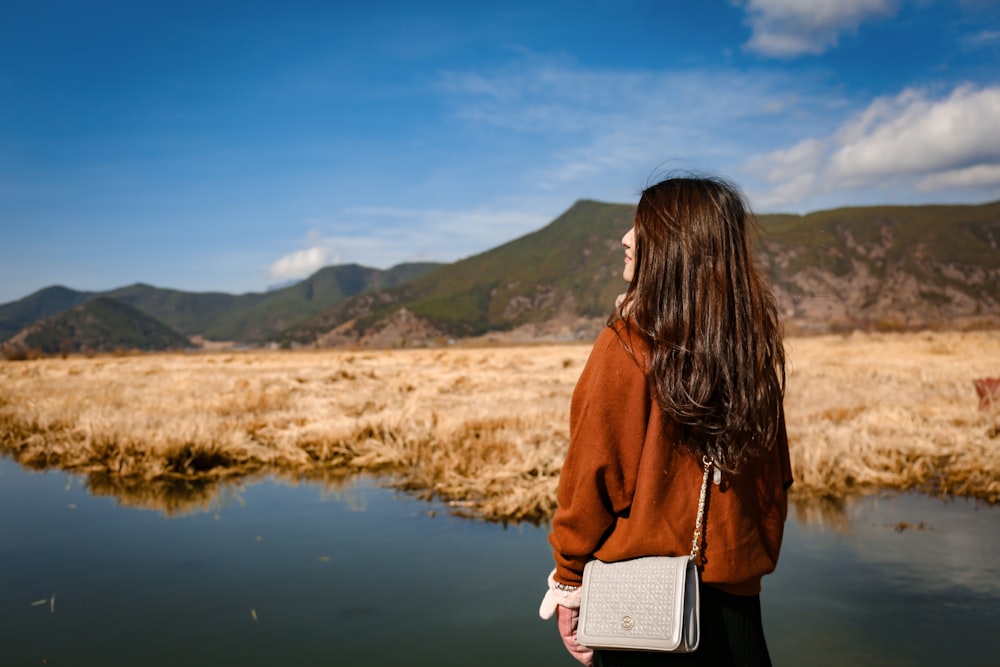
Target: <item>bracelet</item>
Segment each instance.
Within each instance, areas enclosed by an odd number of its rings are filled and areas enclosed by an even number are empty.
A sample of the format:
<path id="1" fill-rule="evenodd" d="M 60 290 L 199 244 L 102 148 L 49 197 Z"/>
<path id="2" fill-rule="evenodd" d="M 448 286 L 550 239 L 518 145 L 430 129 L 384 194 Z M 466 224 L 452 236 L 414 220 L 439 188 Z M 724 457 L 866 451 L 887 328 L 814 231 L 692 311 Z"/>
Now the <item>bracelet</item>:
<path id="1" fill-rule="evenodd" d="M 576 586 L 572 586 L 564 584 L 558 582 L 554 582 L 554 589 L 565 592 L 571 592 L 575 591 L 580 587 Z"/>

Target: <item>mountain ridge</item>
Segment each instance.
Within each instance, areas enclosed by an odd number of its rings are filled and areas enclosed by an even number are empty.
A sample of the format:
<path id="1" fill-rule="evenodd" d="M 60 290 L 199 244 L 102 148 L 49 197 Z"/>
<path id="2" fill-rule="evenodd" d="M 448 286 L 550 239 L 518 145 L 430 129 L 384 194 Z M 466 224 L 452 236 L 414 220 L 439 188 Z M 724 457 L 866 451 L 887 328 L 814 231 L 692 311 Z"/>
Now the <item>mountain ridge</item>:
<path id="1" fill-rule="evenodd" d="M 853 329 L 896 330 L 917 328 L 997 326 L 1000 309 L 1000 201 L 985 204 L 860 207 L 824 210 L 808 214 L 761 214 L 755 249 L 761 268 L 769 278 L 790 333 L 820 333 Z M 445 338 L 491 335 L 493 339 L 592 338 L 611 312 L 615 296 L 626 288 L 621 276 L 620 236 L 630 227 L 635 206 L 581 200 L 544 228 L 390 290 L 376 291 L 348 299 L 308 322 L 287 330 L 278 338 L 285 344 L 353 345 L 426 344 Z M 522 270 L 531 265 L 542 266 L 529 281 Z"/>
<path id="2" fill-rule="evenodd" d="M 219 292 L 195 293 L 158 288 L 139 283 L 101 293 L 77 292 L 61 286 L 48 287 L 15 303 L 0 305 L 0 341 L 10 328 L 44 312 L 106 295 L 133 306 L 185 335 L 256 345 L 312 346 L 341 345 L 382 347 L 440 344 L 449 340 L 486 338 L 499 341 L 578 340 L 593 338 L 610 313 L 616 295 L 623 290 L 620 238 L 631 225 L 635 206 L 582 199 L 544 227 L 480 253 L 449 264 L 410 264 L 382 271 L 354 264 L 325 267 L 303 281 L 272 292 L 232 295 Z M 761 214 L 755 248 L 760 266 L 769 278 L 790 333 L 821 333 L 860 329 L 885 331 L 924 328 L 971 328 L 1000 326 L 1000 204 L 844 207 L 803 214 Z"/>
<path id="3" fill-rule="evenodd" d="M 38 320 L 5 342 L 5 347 L 18 352 L 33 350 L 46 354 L 90 353 L 123 350 L 158 351 L 185 349 L 193 346 L 190 339 L 135 308 L 107 296 L 99 296 L 72 307 L 55 315 Z"/>
<path id="4" fill-rule="evenodd" d="M 61 286 L 43 288 L 17 301 L 0 305 L 0 343 L 35 322 L 96 298 L 109 297 L 133 307 L 189 337 L 196 336 L 211 340 L 232 340 L 248 344 L 261 344 L 292 323 L 319 313 L 338 302 L 362 291 L 398 284 L 435 267 L 437 263 L 405 263 L 383 270 L 351 264 L 325 267 L 293 285 L 268 292 L 250 292 L 238 295 L 215 291 L 189 292 L 168 288 L 162 288 L 139 282 L 105 291 L 77 291 Z"/>

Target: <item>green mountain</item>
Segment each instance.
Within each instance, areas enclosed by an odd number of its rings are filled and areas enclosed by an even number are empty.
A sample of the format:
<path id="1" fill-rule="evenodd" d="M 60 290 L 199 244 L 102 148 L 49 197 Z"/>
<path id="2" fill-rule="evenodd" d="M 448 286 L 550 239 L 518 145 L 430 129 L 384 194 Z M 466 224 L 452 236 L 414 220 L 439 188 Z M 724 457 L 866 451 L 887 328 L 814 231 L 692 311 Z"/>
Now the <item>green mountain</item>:
<path id="1" fill-rule="evenodd" d="M 205 337 L 216 340 L 236 340 L 250 342 L 263 342 L 297 322 L 313 317 L 352 296 L 376 289 L 386 289 L 402 284 L 439 266 L 437 263 L 404 263 L 385 270 L 376 269 L 353 264 L 326 267 L 301 282 L 266 294 L 264 299 L 250 308 L 235 311 L 220 319 L 204 332 Z"/>
<path id="2" fill-rule="evenodd" d="M 352 264 L 326 267 L 301 282 L 272 292 L 235 295 L 218 292 L 193 293 L 138 284 L 98 293 L 73 291 L 62 287 L 46 288 L 15 302 L 0 306 L 0 341 L 7 339 L 28 325 L 91 299 L 106 296 L 131 306 L 188 336 L 202 336 L 210 340 L 225 340 L 243 343 L 260 343 L 296 322 L 318 314 L 349 297 L 368 290 L 393 287 L 440 265 L 432 263 L 409 263 L 382 270 Z"/>
<path id="3" fill-rule="evenodd" d="M 105 294 L 129 304 L 188 335 L 199 335 L 211 340 L 227 340 L 248 343 L 259 343 L 301 320 L 315 315 L 352 296 L 368 290 L 392 287 L 439 265 L 429 264 L 403 264 L 384 271 L 355 264 L 326 267 L 301 282 L 271 292 L 236 295 L 221 293 L 195 293 L 164 289 L 139 284 L 110 291 Z"/>
<path id="4" fill-rule="evenodd" d="M 191 340 L 153 318 L 128 305 L 107 297 L 97 297 L 61 313 L 34 323 L 9 341 L 5 346 L 42 351 L 47 354 L 87 352 L 109 352 L 117 350 L 137 350 L 148 351 L 178 349 L 192 346 Z"/>
<path id="5" fill-rule="evenodd" d="M 997 326 L 1000 316 L 1000 202 L 975 206 L 912 206 L 845 208 L 804 215 L 763 215 L 756 246 L 759 260 L 770 278 L 790 332 L 824 332 L 855 328 L 889 330 L 949 326 Z M 611 311 L 615 296 L 624 289 L 620 237 L 630 227 L 635 207 L 580 201 L 543 229 L 476 256 L 440 268 L 396 288 L 354 296 L 318 316 L 283 332 L 277 339 L 295 344 L 342 344 L 399 345 L 486 334 L 510 339 L 546 336 L 588 338 L 594 335 Z"/>
<path id="6" fill-rule="evenodd" d="M 0 305 L 0 341 L 4 341 L 31 324 L 44 318 L 52 316 L 82 303 L 88 299 L 94 297 L 92 293 L 75 291 L 62 286 L 52 286 L 38 291 L 17 301 Z"/>
<path id="7" fill-rule="evenodd" d="M 336 306 L 316 318 L 283 332 L 279 340 L 297 343 L 341 343 L 376 337 L 388 328 L 403 338 L 421 339 L 474 336 L 521 327 L 538 331 L 572 327 L 582 321 L 590 330 L 593 318 L 606 318 L 616 295 L 622 291 L 620 237 L 629 228 L 634 212 L 633 206 L 581 200 L 545 228 L 483 253 L 437 269 L 396 288 L 358 295 Z"/>
<path id="8" fill-rule="evenodd" d="M 384 271 L 353 265 L 327 267 L 302 282 L 271 292 L 239 295 L 183 292 L 138 284 L 98 294 L 51 287 L 0 308 L 0 340 L 38 320 L 103 295 L 125 303 L 185 335 L 255 344 L 271 341 L 303 345 L 348 345 L 391 346 L 438 343 L 451 338 L 487 336 L 500 341 L 592 339 L 610 313 L 617 294 L 623 291 L 621 236 L 631 226 L 634 206 L 581 200 L 546 227 L 488 251 L 451 264 L 406 264 Z M 889 206 L 833 209 L 804 215 L 763 215 L 756 247 L 761 266 L 769 276 L 790 333 L 817 333 L 856 329 L 879 330 L 1000 326 L 1000 202 L 965 206 Z"/>

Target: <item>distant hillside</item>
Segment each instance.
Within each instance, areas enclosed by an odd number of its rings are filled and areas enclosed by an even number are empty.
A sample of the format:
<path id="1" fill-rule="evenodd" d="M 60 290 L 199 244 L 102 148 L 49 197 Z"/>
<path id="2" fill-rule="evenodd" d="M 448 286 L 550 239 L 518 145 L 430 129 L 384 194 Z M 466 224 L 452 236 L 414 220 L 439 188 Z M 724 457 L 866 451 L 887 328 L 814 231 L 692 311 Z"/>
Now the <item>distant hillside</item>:
<path id="1" fill-rule="evenodd" d="M 91 299 L 106 296 L 131 306 L 188 336 L 200 335 L 210 340 L 225 340 L 251 344 L 262 342 L 294 323 L 322 312 L 349 297 L 368 290 L 393 287 L 440 265 L 432 263 L 409 263 L 382 270 L 352 264 L 326 267 L 299 283 L 272 292 L 235 295 L 218 292 L 187 292 L 138 284 L 98 293 L 74 291 L 63 287 L 46 288 L 15 302 L 0 305 L 0 341 L 7 339 L 28 325 Z"/>
<path id="2" fill-rule="evenodd" d="M 297 322 L 322 312 L 347 298 L 369 290 L 392 287 L 439 265 L 428 263 L 400 265 L 387 270 L 382 270 L 351 264 L 326 267 L 299 283 L 270 292 L 233 295 L 222 293 L 195 293 L 164 289 L 139 284 L 110 291 L 105 294 L 129 304 L 158 319 L 187 335 L 200 335 L 210 340 L 226 340 L 247 343 L 259 343 Z"/>
<path id="3" fill-rule="evenodd" d="M 310 318 L 355 295 L 378 289 L 387 289 L 402 284 L 439 266 L 437 263 L 405 263 L 383 270 L 351 264 L 326 267 L 301 282 L 265 294 L 265 298 L 250 308 L 234 311 L 219 319 L 202 333 L 207 338 L 217 340 L 235 340 L 245 342 L 263 342 L 291 325 Z"/>
<path id="4" fill-rule="evenodd" d="M 75 291 L 62 286 L 52 286 L 38 291 L 18 301 L 0 305 L 0 342 L 4 341 L 31 324 L 44 318 L 52 316 L 80 304 L 93 296 L 92 293 Z"/>
<path id="5" fill-rule="evenodd" d="M 595 318 L 606 318 L 610 305 L 625 286 L 621 279 L 620 237 L 632 222 L 633 206 L 581 200 L 545 228 L 478 255 L 439 268 L 398 288 L 373 292 L 351 298 L 314 319 L 283 333 L 279 338 L 286 342 L 336 344 L 366 339 L 377 344 L 451 337 L 477 336 L 492 331 L 506 331 L 520 326 L 534 335 L 558 332 L 571 337 L 581 325 L 589 333 Z"/>
<path id="6" fill-rule="evenodd" d="M 167 326 L 132 307 L 108 297 L 98 297 L 54 316 L 36 322 L 9 341 L 5 347 L 39 350 L 47 354 L 89 352 L 109 352 L 117 350 L 141 350 L 146 351 L 180 349 L 193 345 L 190 340 Z"/>
<path id="7" fill-rule="evenodd" d="M 769 275 L 790 332 L 825 332 L 856 328 L 884 330 L 945 327 L 1000 326 L 1000 202 L 983 205 L 845 208 L 806 215 L 764 215 L 757 250 L 761 265 Z M 357 344 L 381 346 L 425 343 L 449 338 L 489 334 L 509 339 L 547 337 L 588 339 L 594 335 L 611 311 L 615 296 L 623 290 L 621 236 L 630 226 L 635 207 L 581 200 L 545 228 L 484 253 L 438 269 L 397 288 L 358 295 L 279 335 L 279 341 L 301 344 Z"/>
<path id="8" fill-rule="evenodd" d="M 758 253 L 769 274 L 786 317 L 794 329 L 820 332 L 853 329 L 887 330 L 994 325 L 1000 322 L 1000 202 L 974 206 L 893 206 L 837 209 L 800 216 L 763 216 L 765 231 Z"/>
<path id="9" fill-rule="evenodd" d="M 324 268 L 304 281 L 272 292 L 240 295 L 184 292 L 138 284 L 98 294 L 51 287 L 0 308 L 0 336 L 7 336 L 36 321 L 101 296 L 125 303 L 184 335 L 253 345 L 273 341 L 291 345 L 357 345 L 381 347 L 436 344 L 455 338 L 488 337 L 496 341 L 591 340 L 610 314 L 616 295 L 623 291 L 621 237 L 632 223 L 635 206 L 582 200 L 542 229 L 453 264 L 405 264 L 383 271 L 351 264 Z M 970 206 L 890 206 L 834 209 L 803 215 L 763 215 L 756 248 L 762 268 L 769 276 L 790 333 L 1000 326 L 1000 202 Z"/>

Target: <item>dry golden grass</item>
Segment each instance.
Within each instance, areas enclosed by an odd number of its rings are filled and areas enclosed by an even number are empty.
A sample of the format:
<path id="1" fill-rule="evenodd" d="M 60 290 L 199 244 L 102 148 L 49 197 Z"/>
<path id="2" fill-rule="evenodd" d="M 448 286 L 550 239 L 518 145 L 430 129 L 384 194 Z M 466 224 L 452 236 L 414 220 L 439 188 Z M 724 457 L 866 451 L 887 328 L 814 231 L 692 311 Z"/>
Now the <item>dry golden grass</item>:
<path id="1" fill-rule="evenodd" d="M 797 492 L 806 494 L 839 496 L 852 491 L 878 488 L 915 489 L 980 498 L 995 504 L 1000 498 L 1000 413 L 980 410 L 973 379 L 1000 374 L 1000 331 L 959 333 L 873 334 L 790 339 L 787 346 L 791 365 L 786 405 Z"/>
<path id="2" fill-rule="evenodd" d="M 89 474 L 91 489 L 135 489 L 147 497 L 129 501 L 178 512 L 184 508 L 164 501 L 177 488 L 193 507 L 206 506 L 205 481 L 278 470 L 291 476 L 324 476 L 342 469 L 387 471 L 402 488 L 441 497 L 492 519 L 539 520 L 551 514 L 559 469 L 568 438 L 567 411 L 570 393 L 589 350 L 584 346 L 561 346 L 364 352 L 318 351 L 52 359 L 0 363 L 0 447 L 26 466 L 41 468 L 55 466 Z"/>
<path id="3" fill-rule="evenodd" d="M 85 473 L 92 492 L 117 496 L 125 503 L 175 512 L 208 507 L 226 483 L 265 473 L 278 473 L 290 479 L 317 479 L 337 489 L 346 471 L 375 471 L 411 492 L 445 499 L 458 510 L 493 520 L 544 521 L 554 511 L 557 480 L 568 439 L 568 409 L 571 392 L 590 349 L 585 345 L 539 346 L 391 351 L 246 352 L 32 360 L 0 363 L 0 448 L 24 465 L 37 468 L 57 467 Z M 786 406 L 797 494 L 832 497 L 874 488 L 926 488 L 996 501 L 1000 499 L 998 413 L 978 411 L 973 378 L 1000 373 L 1000 332 L 871 335 L 788 340 L 791 365 Z"/>

